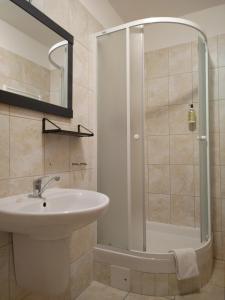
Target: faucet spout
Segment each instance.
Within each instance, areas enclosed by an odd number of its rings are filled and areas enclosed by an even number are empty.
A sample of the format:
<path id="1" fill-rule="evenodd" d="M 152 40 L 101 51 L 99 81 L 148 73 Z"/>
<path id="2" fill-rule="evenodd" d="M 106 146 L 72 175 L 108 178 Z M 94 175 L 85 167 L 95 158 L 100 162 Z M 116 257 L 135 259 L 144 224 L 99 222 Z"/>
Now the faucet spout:
<path id="1" fill-rule="evenodd" d="M 34 198 L 43 198 L 42 195 L 44 191 L 45 191 L 50 182 L 55 181 L 53 180 L 58 181 L 60 180 L 60 176 L 56 176 L 52 177 L 42 186 L 43 179 L 49 176 L 44 176 L 39 178 L 38 178 L 33 181 L 33 194 L 30 194 L 29 197 Z"/>

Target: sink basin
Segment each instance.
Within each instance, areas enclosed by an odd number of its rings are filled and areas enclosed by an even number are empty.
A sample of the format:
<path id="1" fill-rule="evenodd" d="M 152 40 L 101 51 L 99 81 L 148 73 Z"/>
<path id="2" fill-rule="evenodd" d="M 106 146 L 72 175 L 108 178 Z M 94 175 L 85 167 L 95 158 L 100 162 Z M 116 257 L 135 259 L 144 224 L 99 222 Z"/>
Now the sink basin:
<path id="1" fill-rule="evenodd" d="M 109 199 L 106 195 L 92 191 L 73 189 L 66 189 L 55 188 L 46 190 L 43 194 L 44 199 L 31 198 L 26 194 L 19 195 L 0 199 L 0 231 L 13 232 L 13 245 L 14 261 L 17 284 L 21 287 L 34 292 L 49 295 L 57 295 L 65 292 L 69 285 L 70 275 L 70 237 L 72 232 L 95 221 L 106 209 L 109 204 Z"/>
<path id="2" fill-rule="evenodd" d="M 0 199 L 0 231 L 4 231 L 29 235 L 38 239 L 59 239 L 70 235 L 74 231 L 95 221 L 106 209 L 109 203 L 109 199 L 106 195 L 92 191 L 73 189 L 66 189 L 55 188 L 49 189 L 43 194 L 45 200 L 37 198 L 31 198 L 26 194 L 18 195 Z M 46 203 L 46 207 L 42 206 L 45 201 Z"/>

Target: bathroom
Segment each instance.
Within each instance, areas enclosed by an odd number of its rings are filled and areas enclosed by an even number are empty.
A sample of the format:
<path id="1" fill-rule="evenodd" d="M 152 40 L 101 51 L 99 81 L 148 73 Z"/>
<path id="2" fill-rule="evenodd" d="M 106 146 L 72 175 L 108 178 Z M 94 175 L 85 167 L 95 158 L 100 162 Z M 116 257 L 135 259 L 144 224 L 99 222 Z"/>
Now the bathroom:
<path id="1" fill-rule="evenodd" d="M 84 300 L 89 299 L 138 300 L 225 299 L 225 192 L 223 185 L 225 174 L 225 137 L 223 121 L 225 114 L 225 0 L 171 1 L 169 7 L 167 1 L 125 0 L 1 0 L 0 5 L 0 120 L 1 128 L 0 157 L 0 300 Z M 198 275 L 185 279 L 178 279 L 175 249 L 189 250 L 195 257 Z M 77 202 L 73 197 L 79 197 L 76 211 L 70 211 Z"/>

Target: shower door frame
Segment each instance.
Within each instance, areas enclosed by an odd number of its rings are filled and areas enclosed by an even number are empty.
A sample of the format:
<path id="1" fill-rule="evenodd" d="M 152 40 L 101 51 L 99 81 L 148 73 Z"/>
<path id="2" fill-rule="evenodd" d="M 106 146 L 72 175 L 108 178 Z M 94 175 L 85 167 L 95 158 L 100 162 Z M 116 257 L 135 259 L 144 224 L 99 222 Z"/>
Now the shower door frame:
<path id="1" fill-rule="evenodd" d="M 147 18 L 134 21 L 101 31 L 95 34 L 96 39 L 101 36 L 121 30 L 126 30 L 126 68 L 127 72 L 126 76 L 127 84 L 126 86 L 127 90 L 127 147 L 128 151 L 127 156 L 127 169 L 128 201 L 128 244 L 129 250 L 133 250 L 131 246 L 132 237 L 131 226 L 132 221 L 131 218 L 131 176 L 130 172 L 131 168 L 131 151 L 130 147 L 131 141 L 130 114 L 130 102 L 131 102 L 130 85 L 130 28 L 144 25 L 157 24 L 172 24 L 183 25 L 191 28 L 198 31 L 199 34 L 202 39 L 205 46 L 205 64 L 206 70 L 205 74 L 206 92 L 205 105 L 206 103 L 206 114 L 205 118 L 206 122 L 206 132 L 203 133 L 199 132 L 199 136 L 205 135 L 206 149 L 206 154 L 207 158 L 206 162 L 207 178 L 207 192 L 208 216 L 207 214 L 208 222 L 208 234 L 204 238 L 202 235 L 202 222 L 205 222 L 202 219 L 202 214 L 200 211 L 201 219 L 200 227 L 201 237 L 200 236 L 201 242 L 206 242 L 211 239 L 212 234 L 211 223 L 211 199 L 210 166 L 209 139 L 209 127 L 208 86 L 208 53 L 207 38 L 204 32 L 197 24 L 191 21 L 184 19 L 180 18 L 164 17 L 155 17 L 151 18 Z M 146 238 L 144 238 L 143 247 L 143 251 L 145 251 L 146 245 Z M 143 232 L 145 235 L 145 229 L 144 223 L 143 225 Z M 144 197 L 143 199 L 143 208 L 144 206 Z M 144 218 L 142 222 L 145 223 L 145 219 Z M 97 58 L 97 51 L 96 56 Z"/>

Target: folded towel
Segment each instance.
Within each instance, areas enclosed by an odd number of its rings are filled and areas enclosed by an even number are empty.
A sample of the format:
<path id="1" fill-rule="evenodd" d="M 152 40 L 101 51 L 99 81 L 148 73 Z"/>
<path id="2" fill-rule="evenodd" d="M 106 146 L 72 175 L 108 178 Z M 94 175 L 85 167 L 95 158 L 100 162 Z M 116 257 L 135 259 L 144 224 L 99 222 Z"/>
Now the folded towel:
<path id="1" fill-rule="evenodd" d="M 197 258 L 195 250 L 191 248 L 187 248 L 185 249 L 174 249 L 170 251 L 174 255 L 176 270 L 177 278 L 178 280 L 182 280 L 200 276 L 199 275 L 199 271 L 197 262 Z"/>

